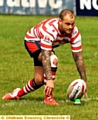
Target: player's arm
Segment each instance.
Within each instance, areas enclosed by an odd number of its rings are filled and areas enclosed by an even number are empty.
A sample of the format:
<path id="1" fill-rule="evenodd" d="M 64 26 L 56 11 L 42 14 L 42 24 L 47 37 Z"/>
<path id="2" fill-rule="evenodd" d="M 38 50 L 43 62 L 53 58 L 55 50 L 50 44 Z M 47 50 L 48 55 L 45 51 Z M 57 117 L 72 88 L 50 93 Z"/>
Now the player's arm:
<path id="1" fill-rule="evenodd" d="M 52 91 L 54 87 L 54 84 L 52 79 L 51 66 L 50 58 L 51 54 L 51 50 L 43 50 L 42 48 L 42 62 L 44 70 L 47 80 L 46 89 L 45 87 L 45 92 L 47 95 L 51 94 Z"/>
<path id="2" fill-rule="evenodd" d="M 76 64 L 78 72 L 79 72 L 81 79 L 82 79 L 86 82 L 87 82 L 86 73 L 86 72 L 83 59 L 82 52 L 72 52 L 74 60 Z"/>
<path id="3" fill-rule="evenodd" d="M 86 72 L 83 59 L 82 52 L 72 52 L 75 63 L 76 63 L 77 69 L 81 77 L 81 79 L 82 79 L 86 82 L 86 86 L 87 84 Z M 87 89 L 85 93 L 83 96 L 84 97 L 88 98 Z"/>

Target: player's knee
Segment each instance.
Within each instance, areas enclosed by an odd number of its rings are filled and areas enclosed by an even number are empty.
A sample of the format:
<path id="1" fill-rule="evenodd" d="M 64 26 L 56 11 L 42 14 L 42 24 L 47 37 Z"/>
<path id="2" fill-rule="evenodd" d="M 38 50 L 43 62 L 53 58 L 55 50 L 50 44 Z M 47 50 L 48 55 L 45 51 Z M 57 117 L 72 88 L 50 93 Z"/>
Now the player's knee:
<path id="1" fill-rule="evenodd" d="M 39 77 L 38 76 L 36 77 L 35 75 L 35 81 L 37 85 L 40 85 L 44 83 L 43 79 L 45 78 L 43 76 Z"/>
<path id="2" fill-rule="evenodd" d="M 58 63 L 58 59 L 56 55 L 51 55 L 50 59 L 51 63 L 51 67 L 57 67 Z"/>

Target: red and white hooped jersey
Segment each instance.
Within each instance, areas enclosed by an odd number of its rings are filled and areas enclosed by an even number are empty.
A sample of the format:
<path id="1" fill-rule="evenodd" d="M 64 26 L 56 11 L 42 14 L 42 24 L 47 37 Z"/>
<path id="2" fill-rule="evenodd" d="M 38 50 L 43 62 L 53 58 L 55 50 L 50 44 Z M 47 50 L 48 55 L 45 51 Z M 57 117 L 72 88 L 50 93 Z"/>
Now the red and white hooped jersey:
<path id="1" fill-rule="evenodd" d="M 78 30 L 78 29 L 75 25 L 72 32 L 69 36 L 65 36 L 67 35 L 61 33 L 59 30 L 58 26 L 59 18 L 50 18 L 48 19 L 47 19 L 43 21 L 37 25 L 33 27 L 26 33 L 25 40 L 29 42 L 33 42 L 38 41 L 40 43 L 41 49 L 50 50 L 63 44 L 70 43 L 72 51 L 74 52 L 78 52 L 82 50 L 81 36 L 79 31 Z"/>

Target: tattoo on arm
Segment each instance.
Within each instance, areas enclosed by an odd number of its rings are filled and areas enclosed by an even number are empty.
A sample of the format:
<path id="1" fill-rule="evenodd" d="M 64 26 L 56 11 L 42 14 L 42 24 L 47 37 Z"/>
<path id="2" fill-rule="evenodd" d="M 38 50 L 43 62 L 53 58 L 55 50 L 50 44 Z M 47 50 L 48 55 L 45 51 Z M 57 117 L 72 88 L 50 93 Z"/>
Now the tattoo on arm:
<path id="1" fill-rule="evenodd" d="M 81 79 L 85 80 L 86 81 L 87 81 L 86 74 L 86 72 L 83 59 L 82 54 L 81 52 L 76 52 L 78 53 L 73 53 L 73 57 L 75 61 L 77 68 L 78 71 L 81 77 Z"/>
<path id="2" fill-rule="evenodd" d="M 50 58 L 51 52 L 50 50 L 42 50 L 42 62 L 45 74 L 46 74 L 47 80 L 51 80 L 52 79 L 51 66 Z"/>

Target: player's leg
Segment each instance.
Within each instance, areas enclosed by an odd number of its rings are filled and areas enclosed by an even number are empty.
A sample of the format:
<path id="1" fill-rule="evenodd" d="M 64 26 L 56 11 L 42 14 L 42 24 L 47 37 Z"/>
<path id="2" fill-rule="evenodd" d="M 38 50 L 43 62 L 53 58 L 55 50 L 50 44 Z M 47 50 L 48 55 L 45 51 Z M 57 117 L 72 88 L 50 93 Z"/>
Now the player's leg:
<path id="1" fill-rule="evenodd" d="M 39 61 L 40 59 L 41 61 L 41 55 L 39 53 L 40 51 L 39 50 L 33 53 L 36 53 L 32 55 L 32 51 L 36 51 L 34 50 L 37 49 L 35 44 L 34 46 L 34 48 L 33 50 L 32 45 L 30 42 L 28 47 L 26 44 L 26 47 L 31 56 L 35 57 L 34 58 L 34 78 L 27 82 L 25 86 L 21 89 L 18 88 L 16 89 L 11 93 L 6 94 L 3 98 L 3 100 L 16 99 L 17 99 L 25 95 L 26 94 L 36 90 L 37 89 L 43 85 L 43 80 L 44 78 L 43 79 L 44 74 L 43 67 L 42 68 L 42 63 Z M 58 60 L 56 56 L 52 53 L 51 60 L 50 58 L 51 62 L 52 75 L 53 81 L 55 78 L 57 68 Z M 54 99 L 52 93 L 51 96 L 45 96 L 44 102 L 45 104 L 58 105 L 58 104 Z M 39 57 L 39 60 L 38 59 Z"/>
<path id="2" fill-rule="evenodd" d="M 30 87 L 33 87 L 33 90 L 32 89 L 28 89 L 28 83 L 30 82 L 27 83 L 19 93 L 19 97 L 21 95 L 22 97 L 25 93 L 26 94 L 35 90 L 37 89 L 44 84 L 45 85 L 47 81 L 46 77 L 44 75 L 44 71 L 42 65 L 41 61 L 40 63 L 41 59 L 41 54 L 39 54 L 39 56 L 40 62 L 37 58 L 39 57 L 35 57 L 34 60 L 34 72 L 35 70 L 34 75 L 33 84 L 34 82 L 33 86 Z M 57 70 L 58 60 L 57 56 L 52 53 L 50 59 L 51 63 L 52 77 L 53 82 L 55 79 L 56 72 Z M 44 102 L 45 104 L 54 105 L 59 105 L 55 100 L 53 97 L 52 92 L 50 96 L 45 95 Z M 24 87 L 26 90 L 26 92 L 24 92 Z M 30 81 L 32 81 L 31 79 Z"/>
<path id="3" fill-rule="evenodd" d="M 24 95 L 34 91 L 41 87 L 44 83 L 43 80 L 43 75 L 44 71 L 43 73 L 43 67 L 41 66 L 34 66 L 34 78 L 28 81 L 24 87 L 19 91 L 17 95 L 20 97 L 24 96 Z"/>
<path id="4" fill-rule="evenodd" d="M 34 78 L 28 81 L 25 86 L 21 89 L 20 88 L 16 88 L 12 93 L 8 93 L 4 95 L 2 99 L 5 100 L 19 99 L 21 97 L 31 92 L 36 90 L 42 86 L 43 84 L 43 75 L 44 71 L 43 73 L 43 67 L 39 66 L 35 66 L 34 68 L 35 74 Z"/>
<path id="5" fill-rule="evenodd" d="M 25 95 L 26 94 L 31 92 L 37 89 L 43 85 L 43 72 L 44 74 L 42 64 L 38 59 L 38 57 L 40 53 L 40 46 L 39 48 L 38 43 L 33 43 L 25 42 L 25 44 L 26 48 L 30 55 L 30 56 L 34 58 L 34 78 L 28 81 L 25 86 L 21 89 L 19 88 L 15 89 L 12 93 L 7 93 L 9 94 L 4 95 L 2 99 L 4 100 L 17 99 Z"/>

